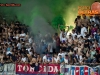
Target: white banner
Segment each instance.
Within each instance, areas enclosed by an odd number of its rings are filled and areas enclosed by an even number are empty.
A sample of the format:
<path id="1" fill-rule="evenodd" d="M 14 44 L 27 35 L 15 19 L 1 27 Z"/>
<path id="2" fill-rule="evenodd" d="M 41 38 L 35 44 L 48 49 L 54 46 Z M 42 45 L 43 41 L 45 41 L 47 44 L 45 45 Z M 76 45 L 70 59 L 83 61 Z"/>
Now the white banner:
<path id="1" fill-rule="evenodd" d="M 7 64 L 5 64 L 0 66 L 0 75 L 16 75 L 15 70 L 15 64 L 11 63 Z"/>

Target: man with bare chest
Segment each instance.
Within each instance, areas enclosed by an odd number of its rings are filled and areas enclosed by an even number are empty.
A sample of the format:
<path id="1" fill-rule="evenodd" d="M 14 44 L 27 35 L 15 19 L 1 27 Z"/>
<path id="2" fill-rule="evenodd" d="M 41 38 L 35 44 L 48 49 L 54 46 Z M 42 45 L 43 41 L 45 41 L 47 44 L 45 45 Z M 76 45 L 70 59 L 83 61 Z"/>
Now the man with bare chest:
<path id="1" fill-rule="evenodd" d="M 83 23 L 85 27 L 89 27 L 87 26 L 89 22 L 89 18 L 88 20 L 85 14 L 83 14 L 83 16 L 81 17 L 83 17 L 82 21 L 82 25 Z"/>
<path id="2" fill-rule="evenodd" d="M 77 16 L 76 21 L 75 19 L 76 27 L 76 32 L 79 33 L 80 33 L 81 29 L 81 27 L 82 21 L 81 16 Z"/>

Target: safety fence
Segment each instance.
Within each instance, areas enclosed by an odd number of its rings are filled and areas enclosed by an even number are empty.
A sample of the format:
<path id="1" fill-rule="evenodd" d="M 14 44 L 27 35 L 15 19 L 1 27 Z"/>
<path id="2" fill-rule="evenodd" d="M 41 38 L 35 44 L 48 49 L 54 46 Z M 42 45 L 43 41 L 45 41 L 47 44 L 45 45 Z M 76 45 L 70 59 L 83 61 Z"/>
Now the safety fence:
<path id="1" fill-rule="evenodd" d="M 0 75 L 100 75 L 100 65 L 94 66 L 90 67 L 92 66 L 83 65 L 79 66 L 80 65 L 74 65 L 60 64 L 38 64 L 40 65 L 35 64 L 32 66 L 29 65 L 31 64 L 17 64 L 10 63 L 6 64 L 0 64 Z"/>

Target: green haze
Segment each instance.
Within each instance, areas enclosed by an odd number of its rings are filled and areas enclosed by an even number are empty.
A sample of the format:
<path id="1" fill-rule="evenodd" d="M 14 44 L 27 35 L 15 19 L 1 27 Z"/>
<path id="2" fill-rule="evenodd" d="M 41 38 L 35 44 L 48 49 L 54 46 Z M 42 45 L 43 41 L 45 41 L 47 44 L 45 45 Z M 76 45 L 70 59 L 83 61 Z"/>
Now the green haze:
<path id="1" fill-rule="evenodd" d="M 21 5 L 21 7 L 0 7 L 0 12 L 7 15 L 6 18 L 12 19 L 11 17 L 16 15 L 19 20 L 27 25 L 31 26 L 30 25 L 33 27 L 33 31 L 34 30 L 36 31 L 38 29 L 35 29 L 34 28 L 34 26 L 37 26 L 37 28 L 40 26 L 36 25 L 37 22 L 34 21 L 39 20 L 35 18 L 37 18 L 37 16 L 38 18 L 42 17 L 42 20 L 43 18 L 46 25 L 47 22 L 49 26 L 50 24 L 51 23 L 53 18 L 54 18 L 58 15 L 62 15 L 62 16 L 64 19 L 66 23 L 66 24 L 70 25 L 71 23 L 72 25 L 75 18 L 77 15 L 77 7 L 83 5 L 83 6 L 86 5 L 91 5 L 95 0 L 15 0 L 17 1 L 13 0 L 0 0 L 0 3 L 20 3 Z M 44 26 L 44 30 L 45 29 L 50 27 L 47 26 L 46 28 Z M 44 23 L 40 22 L 42 24 L 44 24 Z M 97 0 L 98 1 L 100 0 Z"/>

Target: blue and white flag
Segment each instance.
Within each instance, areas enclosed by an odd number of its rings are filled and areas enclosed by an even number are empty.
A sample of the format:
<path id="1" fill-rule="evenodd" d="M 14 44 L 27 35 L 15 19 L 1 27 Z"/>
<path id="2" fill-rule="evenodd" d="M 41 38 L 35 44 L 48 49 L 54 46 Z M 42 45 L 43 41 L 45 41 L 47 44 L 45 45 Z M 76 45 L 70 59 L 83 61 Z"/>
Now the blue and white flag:
<path id="1" fill-rule="evenodd" d="M 80 75 L 84 75 L 84 67 L 80 67 Z"/>
<path id="2" fill-rule="evenodd" d="M 75 75 L 75 66 L 74 66 L 72 67 L 71 68 L 71 75 Z"/>

